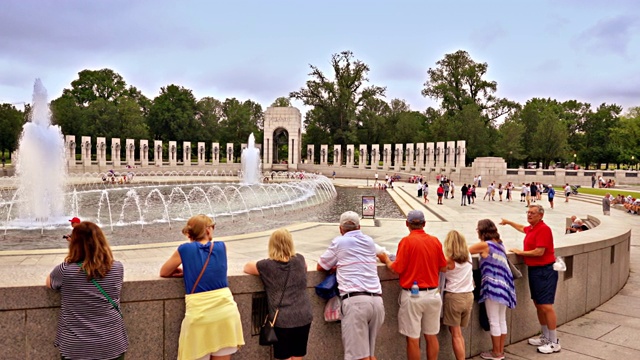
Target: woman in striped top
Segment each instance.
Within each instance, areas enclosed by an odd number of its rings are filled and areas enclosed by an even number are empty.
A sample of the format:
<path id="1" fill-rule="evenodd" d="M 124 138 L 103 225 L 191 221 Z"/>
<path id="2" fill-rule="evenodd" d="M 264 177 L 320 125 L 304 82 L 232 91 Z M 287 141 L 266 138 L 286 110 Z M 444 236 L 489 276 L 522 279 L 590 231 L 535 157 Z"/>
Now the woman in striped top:
<path id="1" fill-rule="evenodd" d="M 490 219 L 483 219 L 478 222 L 477 231 L 480 242 L 469 247 L 470 253 L 481 255 L 479 260 L 482 279 L 481 282 L 479 303 L 484 302 L 489 320 L 493 349 L 489 352 L 483 352 L 480 356 L 484 359 L 504 359 L 504 344 L 507 332 L 506 313 L 506 307 L 514 308 L 516 304 L 516 297 L 512 274 L 507 261 L 506 251 L 498 233 L 496 225 Z"/>
<path id="2" fill-rule="evenodd" d="M 102 231 L 95 223 L 85 221 L 74 227 L 69 240 L 69 251 L 64 262 L 54 268 L 46 280 L 47 287 L 61 292 L 61 306 L 56 335 L 55 346 L 59 349 L 62 359 L 123 359 L 128 347 L 128 338 L 120 310 L 120 296 L 123 280 L 123 265 L 114 259 L 107 240 Z"/>

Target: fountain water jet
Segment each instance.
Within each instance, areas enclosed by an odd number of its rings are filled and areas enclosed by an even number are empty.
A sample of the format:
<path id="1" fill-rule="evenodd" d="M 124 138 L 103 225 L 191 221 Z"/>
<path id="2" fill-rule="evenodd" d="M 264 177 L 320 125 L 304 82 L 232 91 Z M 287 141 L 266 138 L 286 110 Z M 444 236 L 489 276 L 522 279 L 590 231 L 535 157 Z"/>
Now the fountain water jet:
<path id="1" fill-rule="evenodd" d="M 241 160 L 243 175 L 243 183 L 250 185 L 257 184 L 259 183 L 261 179 L 260 177 L 261 173 L 260 168 L 260 153 L 259 149 L 255 147 L 255 138 L 253 133 L 251 133 L 248 140 L 248 144 L 247 148 L 242 151 Z"/>
<path id="2" fill-rule="evenodd" d="M 46 224 L 66 222 L 64 211 L 64 193 L 66 173 L 64 146 L 64 142 L 60 126 L 52 125 L 47 100 L 47 93 L 40 79 L 36 79 L 34 84 L 33 105 L 30 121 L 23 126 L 23 131 L 19 145 L 16 173 L 19 179 L 17 206 L 18 206 L 18 219 L 27 222 L 40 222 Z"/>

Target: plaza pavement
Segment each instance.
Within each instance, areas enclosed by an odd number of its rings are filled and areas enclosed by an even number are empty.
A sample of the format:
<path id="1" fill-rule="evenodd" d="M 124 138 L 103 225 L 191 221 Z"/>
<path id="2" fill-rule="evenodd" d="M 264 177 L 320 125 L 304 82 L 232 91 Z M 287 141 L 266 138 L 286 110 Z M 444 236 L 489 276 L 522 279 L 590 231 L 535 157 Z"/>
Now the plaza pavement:
<path id="1" fill-rule="evenodd" d="M 637 273 L 640 262 L 640 254 L 637 248 L 640 243 L 640 217 L 617 210 L 612 210 L 612 218 L 632 228 L 630 277 L 625 287 L 610 300 L 593 311 L 558 328 L 562 349 L 560 353 L 545 355 L 537 353 L 535 348 L 524 341 L 506 347 L 507 359 L 617 359 L 640 359 L 640 278 Z M 465 235 L 469 244 L 474 243 L 476 223 L 479 219 L 488 218 L 497 222 L 503 217 L 526 224 L 525 207 L 519 200 L 519 193 L 514 194 L 514 202 L 483 201 L 484 189 L 479 189 L 475 205 L 461 206 L 458 189 L 454 199 L 444 199 L 444 205 L 436 205 L 435 186 L 431 188 L 430 203 L 425 206 L 416 196 L 415 184 L 396 183 L 395 189 L 388 191 L 394 198 L 404 213 L 415 207 L 424 211 L 427 219 L 426 231 L 437 236 L 443 240 L 449 230 L 456 229 Z M 62 261 L 67 249 L 56 250 L 0 251 L 0 287 L 27 286 L 42 283 L 53 267 Z M 166 235 L 178 240 L 172 243 L 120 246 L 113 248 L 115 258 L 122 261 L 125 267 L 125 281 L 156 279 L 161 265 L 182 241 L 179 230 L 175 229 L 173 234 Z M 315 269 L 316 261 L 335 236 L 339 235 L 337 224 L 315 223 L 301 223 L 286 227 L 292 232 L 297 251 L 305 256 L 309 269 Z M 566 218 L 572 215 L 584 217 L 588 214 L 601 216 L 601 207 L 598 198 L 581 195 L 565 203 L 562 196 L 557 197 L 555 209 L 551 210 L 543 196 L 542 204 L 546 210 L 545 220 L 553 229 L 556 245 L 572 239 L 564 233 Z M 265 258 L 269 231 L 258 233 L 231 236 L 218 239 L 226 241 L 228 252 L 229 275 L 241 275 L 244 262 Z M 373 237 L 376 242 L 395 253 L 399 239 L 408 233 L 403 219 L 362 220 L 362 230 Z M 523 235 L 508 227 L 498 227 L 507 248 L 521 247 Z M 335 186 L 367 186 L 365 180 L 336 179 Z M 353 211 L 360 212 L 361 204 L 353 204 Z M 518 306 L 533 306 L 530 302 Z M 372 196 L 381 190 L 372 190 Z M 445 348 L 451 344 L 440 344 Z"/>

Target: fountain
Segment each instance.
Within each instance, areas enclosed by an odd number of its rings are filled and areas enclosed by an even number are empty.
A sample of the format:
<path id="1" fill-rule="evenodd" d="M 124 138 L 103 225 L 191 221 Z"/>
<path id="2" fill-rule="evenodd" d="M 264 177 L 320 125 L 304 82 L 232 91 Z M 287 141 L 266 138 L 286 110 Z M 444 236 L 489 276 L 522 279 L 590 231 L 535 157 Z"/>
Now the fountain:
<path id="1" fill-rule="evenodd" d="M 63 198 L 66 173 L 64 147 L 64 141 L 60 127 L 52 125 L 47 100 L 47 93 L 40 79 L 36 79 L 34 84 L 33 105 L 30 122 L 24 124 L 19 146 L 16 173 L 18 180 L 18 188 L 14 195 L 15 203 L 18 209 L 18 222 L 51 224 L 56 223 L 66 223 Z"/>
<path id="2" fill-rule="evenodd" d="M 248 144 L 247 148 L 242 151 L 241 159 L 243 176 L 243 182 L 250 185 L 259 183 L 261 179 L 260 176 L 260 153 L 259 149 L 255 147 L 255 138 L 253 133 L 251 133 L 248 140 Z"/>

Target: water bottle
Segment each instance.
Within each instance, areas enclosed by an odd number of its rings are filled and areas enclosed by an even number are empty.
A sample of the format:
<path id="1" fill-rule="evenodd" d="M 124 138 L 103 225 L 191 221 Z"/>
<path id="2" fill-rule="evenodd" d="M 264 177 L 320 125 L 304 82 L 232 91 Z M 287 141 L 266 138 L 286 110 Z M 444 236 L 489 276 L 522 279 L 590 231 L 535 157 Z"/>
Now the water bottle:
<path id="1" fill-rule="evenodd" d="M 419 287 L 417 281 L 414 281 L 413 285 L 412 285 L 410 290 L 411 296 L 412 297 L 419 297 Z"/>

